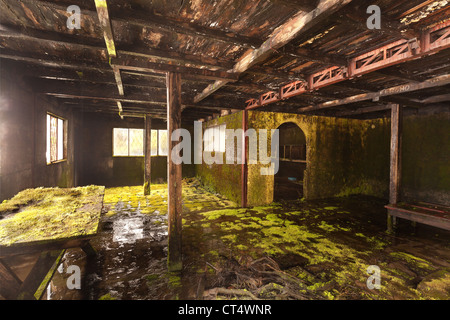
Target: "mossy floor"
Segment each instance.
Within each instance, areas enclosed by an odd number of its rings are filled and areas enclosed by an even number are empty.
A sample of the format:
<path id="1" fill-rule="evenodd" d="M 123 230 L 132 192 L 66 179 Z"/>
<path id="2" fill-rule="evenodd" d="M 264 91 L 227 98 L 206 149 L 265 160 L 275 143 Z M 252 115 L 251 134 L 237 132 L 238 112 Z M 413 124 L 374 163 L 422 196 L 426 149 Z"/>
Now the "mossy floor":
<path id="1" fill-rule="evenodd" d="M 281 299 L 292 298 L 284 290 L 285 283 L 253 277 L 247 273 L 245 282 L 229 270 L 243 270 L 257 261 L 273 261 L 278 273 L 298 280 L 298 296 L 307 299 L 450 299 L 450 233 L 420 225 L 417 234 L 411 235 L 413 230 L 407 222 L 401 223 L 397 237 L 386 235 L 384 201 L 372 198 L 352 197 L 322 201 L 293 201 L 266 206 L 244 209 L 218 195 L 208 192 L 194 179 L 183 181 L 183 271 L 178 274 L 168 273 L 166 264 L 167 250 L 167 185 L 151 185 L 151 195 L 144 196 L 142 186 L 105 189 L 101 236 L 92 243 L 99 253 L 95 261 L 86 262 L 83 253 L 73 250 L 66 255 L 65 264 L 85 264 L 83 289 L 76 294 L 64 289 L 67 275 L 57 273 L 53 281 L 51 297 L 55 299 L 70 297 L 87 299 L 144 299 L 211 298 L 205 294 L 218 287 L 235 290 L 250 291 L 258 286 L 257 298 Z M 369 289 L 366 283 L 369 276 L 366 269 L 371 265 L 379 266 L 381 272 L 380 289 Z M 236 294 L 218 295 L 212 298 L 247 298 L 250 296 Z M 117 234 L 118 230 L 126 233 Z"/>
<path id="2" fill-rule="evenodd" d="M 39 188 L 23 190 L 11 199 L 3 201 L 0 205 L 0 246 L 8 246 L 23 243 L 33 243 L 96 234 L 101 212 L 101 206 L 104 190 L 104 186 L 88 186 L 75 188 Z"/>

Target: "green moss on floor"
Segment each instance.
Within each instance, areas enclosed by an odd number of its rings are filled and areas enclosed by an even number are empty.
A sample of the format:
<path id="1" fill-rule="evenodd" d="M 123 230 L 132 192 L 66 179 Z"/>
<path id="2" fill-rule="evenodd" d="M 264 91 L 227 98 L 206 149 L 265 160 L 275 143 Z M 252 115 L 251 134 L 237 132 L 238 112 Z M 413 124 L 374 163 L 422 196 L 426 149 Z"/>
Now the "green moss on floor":
<path id="1" fill-rule="evenodd" d="M 325 299 L 427 299 L 431 297 L 425 290 L 418 291 L 412 280 L 436 271 L 439 267 L 422 257 L 398 250 L 393 250 L 390 238 L 383 233 L 368 232 L 354 220 L 348 208 L 326 204 L 298 202 L 295 206 L 279 204 L 249 208 L 226 209 L 203 212 L 199 214 L 189 214 L 184 218 L 189 222 L 184 229 L 184 242 L 193 248 L 194 252 L 203 252 L 201 257 L 210 264 L 221 268 L 220 264 L 223 257 L 230 257 L 236 261 L 240 261 L 246 257 L 250 257 L 255 260 L 267 256 L 273 258 L 282 265 L 292 266 L 284 271 L 293 274 L 307 284 L 306 290 L 315 292 Z M 371 265 L 379 265 L 382 271 L 381 290 L 368 290 L 366 283 L 369 276 L 366 269 Z M 449 280 L 445 278 L 435 280 L 440 284 L 432 284 L 436 287 L 442 286 Z M 402 268 L 411 271 L 415 276 L 400 272 Z"/>
<path id="2" fill-rule="evenodd" d="M 110 188 L 105 189 L 104 205 L 107 211 L 105 215 L 111 216 L 122 210 L 122 206 L 126 206 L 130 212 L 138 212 L 144 214 L 167 215 L 167 184 L 150 184 L 150 195 L 144 195 L 144 188 L 141 186 L 129 186 Z M 205 190 L 205 188 L 198 182 L 198 179 L 183 179 L 182 192 L 182 204 L 183 212 L 197 212 L 224 207 L 235 207 L 236 204 L 219 195 L 213 194 Z"/>

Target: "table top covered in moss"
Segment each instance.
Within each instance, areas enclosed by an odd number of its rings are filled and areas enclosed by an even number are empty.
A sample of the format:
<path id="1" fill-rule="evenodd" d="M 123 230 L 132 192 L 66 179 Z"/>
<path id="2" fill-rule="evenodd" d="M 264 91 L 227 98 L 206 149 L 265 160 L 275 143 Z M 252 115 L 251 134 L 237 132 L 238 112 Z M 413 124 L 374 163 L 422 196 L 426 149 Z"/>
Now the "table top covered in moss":
<path id="1" fill-rule="evenodd" d="M 0 204 L 0 249 L 11 246 L 50 242 L 61 240 L 96 235 L 101 214 L 104 192 L 104 186 L 90 186 L 71 188 L 43 188 L 27 189 L 20 192 L 12 198 Z"/>

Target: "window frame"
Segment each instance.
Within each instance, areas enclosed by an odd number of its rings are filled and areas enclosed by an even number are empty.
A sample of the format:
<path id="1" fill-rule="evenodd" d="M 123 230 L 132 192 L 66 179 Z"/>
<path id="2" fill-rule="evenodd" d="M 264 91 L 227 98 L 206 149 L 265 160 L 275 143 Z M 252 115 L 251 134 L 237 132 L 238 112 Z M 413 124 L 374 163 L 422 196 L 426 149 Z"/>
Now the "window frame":
<path id="1" fill-rule="evenodd" d="M 112 132 L 112 157 L 115 158 L 124 158 L 141 157 L 145 157 L 145 143 L 144 130 L 143 128 L 125 127 L 127 128 L 121 127 L 113 127 Z M 126 129 L 127 131 L 127 155 L 115 155 L 115 144 L 114 139 L 115 141 L 115 135 L 114 133 L 115 129 Z M 130 130 L 140 130 L 142 133 L 142 155 L 130 155 Z"/>
<path id="2" fill-rule="evenodd" d="M 68 120 L 51 112 L 46 111 L 46 164 L 49 165 L 67 161 L 68 153 L 68 146 L 67 142 L 68 136 Z M 51 151 L 52 147 L 51 142 L 52 142 L 51 135 L 51 118 L 57 119 L 56 124 L 56 145 L 57 153 L 58 155 L 59 143 L 59 133 L 58 128 L 60 121 L 61 119 L 63 127 L 62 134 L 62 158 L 51 161 Z M 49 122 L 50 119 L 50 124 Z"/>
<path id="3" fill-rule="evenodd" d="M 165 130 L 168 140 L 167 129 L 151 129 L 152 135 L 154 131 L 155 133 L 156 131 L 156 154 L 152 154 L 153 150 L 154 151 L 152 147 L 151 152 L 151 157 L 167 157 L 169 152 L 167 149 L 167 154 L 160 154 L 160 132 Z M 152 145 L 154 141 L 152 138 Z M 168 144 L 167 147 L 168 149 Z"/>

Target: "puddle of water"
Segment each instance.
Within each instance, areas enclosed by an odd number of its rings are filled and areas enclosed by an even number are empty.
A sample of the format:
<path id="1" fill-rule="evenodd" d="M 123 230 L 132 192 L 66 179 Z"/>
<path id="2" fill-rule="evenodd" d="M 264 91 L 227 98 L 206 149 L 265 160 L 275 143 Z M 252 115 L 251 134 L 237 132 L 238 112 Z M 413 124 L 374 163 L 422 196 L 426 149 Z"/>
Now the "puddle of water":
<path id="1" fill-rule="evenodd" d="M 144 223 L 142 217 L 132 217 L 126 219 L 118 220 L 113 222 L 113 242 L 117 242 L 122 244 L 125 243 L 135 243 L 139 239 L 144 239 Z"/>

